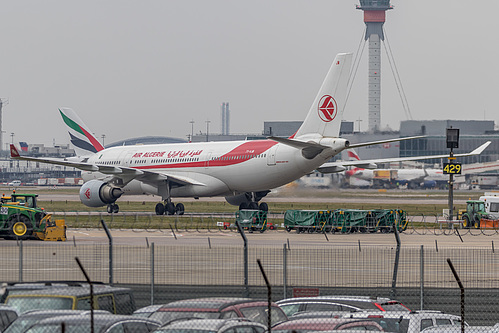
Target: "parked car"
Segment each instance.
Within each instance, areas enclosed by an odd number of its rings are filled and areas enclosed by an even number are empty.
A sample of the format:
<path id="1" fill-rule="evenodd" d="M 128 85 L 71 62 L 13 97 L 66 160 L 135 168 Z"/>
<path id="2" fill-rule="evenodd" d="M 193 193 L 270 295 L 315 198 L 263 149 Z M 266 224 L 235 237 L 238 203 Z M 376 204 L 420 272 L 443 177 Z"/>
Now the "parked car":
<path id="1" fill-rule="evenodd" d="M 290 320 L 277 325 L 272 328 L 272 332 L 277 333 L 292 333 L 290 332 L 298 333 L 312 331 L 348 330 L 377 331 L 383 331 L 382 327 L 376 322 L 366 319 L 357 320 L 344 318 L 305 318 L 301 319 Z"/>
<path id="2" fill-rule="evenodd" d="M 237 319 L 191 319 L 193 320 L 178 321 L 168 324 L 154 331 L 156 333 L 190 333 L 194 332 L 199 333 L 233 333 L 237 332 L 252 333 L 263 333 L 267 330 L 266 326 L 259 323 Z"/>
<path id="3" fill-rule="evenodd" d="M 20 315 L 8 326 L 6 330 L 1 332 L 8 333 L 23 333 L 30 327 L 34 324 L 44 319 L 57 316 L 70 316 L 85 315 L 90 312 L 86 310 L 33 310 Z M 94 313 L 103 313 L 111 315 L 108 311 L 96 310 L 95 309 Z"/>
<path id="4" fill-rule="evenodd" d="M 356 319 L 366 319 L 378 322 L 386 331 L 404 333 L 418 333 L 429 327 L 436 327 L 446 325 L 456 325 L 460 327 L 461 323 L 461 317 L 450 314 L 446 314 L 440 311 L 422 310 L 423 311 L 401 312 L 398 313 L 394 312 L 358 312 L 344 315 L 345 318 Z"/>
<path id="5" fill-rule="evenodd" d="M 148 318 L 152 316 L 157 310 L 164 306 L 163 304 L 160 304 L 156 305 L 151 305 L 144 307 L 138 309 L 134 311 L 132 315 L 144 318 Z"/>
<path id="6" fill-rule="evenodd" d="M 15 308 L 21 313 L 32 310 L 66 309 L 71 310 L 90 310 L 91 306 L 90 301 L 90 290 L 89 286 L 81 286 L 79 287 L 54 287 L 9 294 L 4 303 Z M 135 310 L 135 303 L 131 289 L 127 288 L 119 288 L 106 285 L 97 285 L 93 287 L 94 297 L 94 309 L 99 309 L 108 311 L 115 314 L 132 314 Z"/>
<path id="7" fill-rule="evenodd" d="M 276 302 L 286 315 L 290 316 L 297 312 L 312 311 L 324 311 L 347 312 L 353 312 L 365 310 L 390 311 L 403 311 L 410 312 L 408 308 L 398 301 L 385 298 L 375 298 L 360 296 L 319 296 L 317 297 L 308 297 L 290 298 L 282 300 Z"/>
<path id="8" fill-rule="evenodd" d="M 0 305 L 0 332 L 3 332 L 5 328 L 18 318 L 19 314 L 17 310 L 16 309 L 6 305 Z"/>
<path id="9" fill-rule="evenodd" d="M 429 327 L 420 332 L 429 333 L 461 333 L 462 329 L 461 325 L 442 325 L 440 326 Z M 498 331 L 496 327 L 490 326 L 465 326 L 465 333 L 497 333 Z"/>
<path id="10" fill-rule="evenodd" d="M 94 314 L 94 333 L 106 333 L 129 332 L 152 332 L 160 326 L 159 322 L 148 319 L 131 316 L 106 314 Z M 42 333 L 46 332 L 57 333 L 74 333 L 91 332 L 91 319 L 89 314 L 76 316 L 60 316 L 44 319 L 34 324 L 25 331 L 27 333 Z"/>
<path id="11" fill-rule="evenodd" d="M 180 318 L 215 319 L 240 318 L 247 318 L 251 320 L 267 326 L 267 309 L 268 303 L 264 301 L 247 298 L 200 298 L 198 299 L 191 299 L 176 301 L 166 304 L 158 309 L 149 318 L 160 321 L 164 324 Z M 271 312 L 271 321 L 273 325 L 287 320 L 287 317 L 281 309 L 274 303 L 272 303 Z"/>

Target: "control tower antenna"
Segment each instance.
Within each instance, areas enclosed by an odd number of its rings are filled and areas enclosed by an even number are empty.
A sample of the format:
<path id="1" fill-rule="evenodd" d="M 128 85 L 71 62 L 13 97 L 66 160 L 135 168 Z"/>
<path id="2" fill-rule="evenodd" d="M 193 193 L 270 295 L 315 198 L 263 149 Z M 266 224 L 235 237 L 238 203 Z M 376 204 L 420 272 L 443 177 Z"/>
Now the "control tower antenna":
<path id="1" fill-rule="evenodd" d="M 368 128 L 369 132 L 375 132 L 380 130 L 381 120 L 380 108 L 381 76 L 381 49 L 380 44 L 384 39 L 383 26 L 386 16 L 386 11 L 394 8 L 390 4 L 390 0 L 360 0 L 360 4 L 356 8 L 364 12 L 364 21 L 366 25 L 366 29 L 365 40 L 369 40 L 369 54 L 368 77 L 369 84 L 368 99 Z"/>

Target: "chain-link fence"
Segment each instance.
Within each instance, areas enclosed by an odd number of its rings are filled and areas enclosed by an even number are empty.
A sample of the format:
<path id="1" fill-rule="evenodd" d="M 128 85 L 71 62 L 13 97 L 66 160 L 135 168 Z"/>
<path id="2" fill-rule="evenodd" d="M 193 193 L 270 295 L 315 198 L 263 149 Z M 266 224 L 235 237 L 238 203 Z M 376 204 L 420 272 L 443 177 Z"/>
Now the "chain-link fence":
<path id="1" fill-rule="evenodd" d="M 402 246 L 397 260 L 397 246 L 347 246 L 335 244 L 324 246 L 302 246 L 283 244 L 272 246 L 249 246 L 245 252 L 244 246 L 214 245 L 208 242 L 194 245 L 171 245 L 146 243 L 142 246 L 99 244 L 69 241 L 64 243 L 16 242 L 0 242 L 2 254 L 0 260 L 2 269 L 1 280 L 5 282 L 64 281 L 84 281 L 84 277 L 74 258 L 78 257 L 91 280 L 132 289 L 135 301 L 134 309 L 153 304 L 165 304 L 176 300 L 205 297 L 248 297 L 265 300 L 267 291 L 263 277 L 257 263 L 259 259 L 272 287 L 272 300 L 276 301 L 297 296 L 319 296 L 330 295 L 384 297 L 397 300 L 412 310 L 436 310 L 459 316 L 461 311 L 461 299 L 459 286 L 448 265 L 447 259 L 451 260 L 464 287 L 466 321 L 473 325 L 492 325 L 499 321 L 499 254 L 490 246 L 482 248 L 414 247 Z M 108 310 L 110 302 L 102 300 L 99 308 Z M 49 297 L 47 292 L 31 292 L 42 295 Z M 88 303 L 80 308 L 89 309 Z"/>

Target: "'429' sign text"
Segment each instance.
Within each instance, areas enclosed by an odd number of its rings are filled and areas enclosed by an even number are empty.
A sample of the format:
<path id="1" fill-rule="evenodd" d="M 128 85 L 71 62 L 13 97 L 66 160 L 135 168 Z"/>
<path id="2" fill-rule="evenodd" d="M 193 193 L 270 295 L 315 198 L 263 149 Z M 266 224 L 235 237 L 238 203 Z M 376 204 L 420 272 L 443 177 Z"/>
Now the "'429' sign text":
<path id="1" fill-rule="evenodd" d="M 461 174 L 461 169 L 462 171 L 461 164 L 459 163 L 444 163 L 443 172 L 445 174 Z"/>

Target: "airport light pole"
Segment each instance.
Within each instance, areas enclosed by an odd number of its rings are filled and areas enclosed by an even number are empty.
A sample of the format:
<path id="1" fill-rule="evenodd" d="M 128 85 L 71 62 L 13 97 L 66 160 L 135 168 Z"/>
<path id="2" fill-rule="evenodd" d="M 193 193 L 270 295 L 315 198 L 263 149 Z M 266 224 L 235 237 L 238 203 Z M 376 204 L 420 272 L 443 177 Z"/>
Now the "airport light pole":
<path id="1" fill-rule="evenodd" d="M 459 129 L 452 128 L 452 126 L 446 129 L 446 138 L 447 148 L 450 148 L 449 163 L 444 164 L 444 173 L 449 174 L 449 193 L 448 197 L 449 217 L 449 221 L 453 221 L 453 184 L 454 186 L 453 178 L 453 174 L 460 173 L 461 167 L 457 168 L 457 164 L 454 163 L 455 159 L 453 155 L 453 149 L 459 147 Z M 453 227 L 449 223 L 449 228 Z M 459 170 L 459 172 L 455 171 Z"/>

